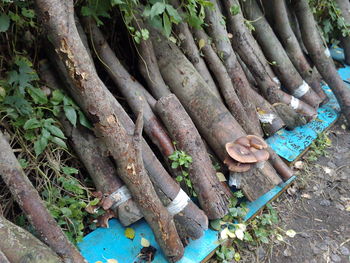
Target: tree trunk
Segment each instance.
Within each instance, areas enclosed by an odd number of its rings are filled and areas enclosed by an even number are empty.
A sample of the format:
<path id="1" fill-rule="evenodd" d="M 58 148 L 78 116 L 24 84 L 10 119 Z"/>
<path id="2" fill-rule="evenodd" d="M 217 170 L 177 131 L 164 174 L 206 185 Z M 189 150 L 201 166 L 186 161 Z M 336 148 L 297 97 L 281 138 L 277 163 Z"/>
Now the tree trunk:
<path id="1" fill-rule="evenodd" d="M 296 15 L 297 15 L 300 26 L 303 41 L 308 51 L 310 56 L 318 70 L 335 95 L 341 107 L 342 111 L 346 118 L 349 126 L 350 122 L 350 90 L 345 84 L 339 75 L 335 67 L 334 63 L 329 54 L 329 50 L 324 47 L 320 38 L 313 15 L 310 9 L 306 0 L 293 0 Z"/>
<path id="2" fill-rule="evenodd" d="M 42 241 L 49 245 L 57 254 L 63 258 L 64 262 L 73 263 L 86 262 L 79 252 L 68 240 L 64 233 L 50 214 L 35 188 L 24 173 L 4 135 L 0 131 L 0 173 L 5 183 L 8 187 L 16 201 L 26 215 L 29 221 L 38 232 Z"/>
<path id="3" fill-rule="evenodd" d="M 103 143 L 98 139 L 86 128 L 78 124 L 76 128 L 68 121 L 66 117 L 62 115 L 60 118 L 65 136 L 68 138 L 71 145 L 84 165 L 92 179 L 97 190 L 100 191 L 112 201 L 111 207 L 123 225 L 127 226 L 141 219 L 143 216 L 139 209 L 132 199 L 128 197 L 130 194 L 126 187 L 117 176 L 117 171 L 114 165 L 108 157 L 104 156 L 103 149 Z M 61 85 L 50 68 L 47 61 L 41 61 L 40 66 L 40 77 L 51 89 L 56 90 L 61 89 Z"/>
<path id="4" fill-rule="evenodd" d="M 85 107 L 87 115 L 92 121 L 95 131 L 102 139 L 118 167 L 117 171 L 121 178 L 128 187 L 133 197 L 153 231 L 156 239 L 162 250 L 169 261 L 174 262 L 180 259 L 183 255 L 184 249 L 177 232 L 172 217 L 160 201 L 144 168 L 141 153 L 141 144 L 142 114 L 138 114 L 138 118 L 133 136 L 129 136 L 117 117 L 113 112 L 111 103 L 104 96 L 106 87 L 98 77 L 96 73 L 86 50 L 78 34 L 74 21 L 74 15 L 73 2 L 67 1 L 45 0 L 37 0 L 36 3 L 42 21 L 45 26 L 51 41 L 55 47 L 60 59 L 65 62 L 66 70 L 69 75 L 69 79 L 74 83 L 74 93 L 82 97 Z"/>
<path id="5" fill-rule="evenodd" d="M 209 91 L 205 82 L 191 64 L 181 52 L 174 44 L 162 39 L 158 42 L 156 37 L 152 37 L 153 44 L 159 46 L 155 51 L 163 78 L 184 106 L 202 135 L 220 159 L 224 160 L 227 155 L 225 148 L 225 144 L 245 135 L 244 131 L 222 103 Z M 275 173 L 269 174 L 263 174 L 259 175 L 261 170 L 253 171 L 265 181 L 261 185 L 260 192 L 251 193 L 256 197 L 266 192 L 281 181 Z"/>
<path id="6" fill-rule="evenodd" d="M 103 63 L 102 64 L 105 68 L 112 79 L 117 86 L 119 91 L 123 94 L 135 115 L 142 110 L 144 119 L 145 131 L 154 144 L 159 148 L 166 160 L 169 155 L 173 153 L 174 149 L 172 142 L 163 126 L 153 112 L 145 97 L 143 89 L 144 89 L 139 82 L 126 71 L 106 41 L 104 37 L 92 19 L 86 19 L 85 24 L 92 39 L 95 49 Z"/>
<path id="7" fill-rule="evenodd" d="M 303 79 L 290 60 L 283 47 L 277 38 L 269 24 L 265 18 L 263 13 L 255 0 L 247 2 L 243 2 L 244 11 L 250 21 L 251 20 L 255 29 L 253 32 L 264 53 L 268 59 L 276 64 L 272 66 L 278 77 L 281 81 L 283 86 L 295 97 L 305 102 L 315 108 L 318 108 L 321 100 L 317 95 Z"/>
<path id="8" fill-rule="evenodd" d="M 172 137 L 177 143 L 179 149 L 183 150 L 192 157 L 193 162 L 191 164 L 189 168 L 189 175 L 195 191 L 197 193 L 200 205 L 207 215 L 209 219 L 218 219 L 227 214 L 230 195 L 223 188 L 217 176 L 203 142 L 195 126 L 183 107 L 174 94 L 159 99 L 156 106 L 157 111 L 163 122 L 166 126 Z"/>
<path id="9" fill-rule="evenodd" d="M 62 260 L 48 247 L 31 234 L 25 230 L 21 228 L 7 220 L 2 216 L 0 216 L 0 234 L 1 238 L 0 243 L 0 262 L 3 263 L 11 262 L 12 263 L 62 263 Z M 73 262 L 79 262 L 77 261 L 70 261 Z"/>
<path id="10" fill-rule="evenodd" d="M 294 33 L 291 27 L 288 17 L 288 13 L 286 4 L 284 0 L 273 0 L 272 3 L 274 12 L 273 21 L 274 28 L 279 37 L 280 40 L 283 45 L 285 50 L 293 64 L 303 78 L 311 87 L 316 93 L 316 94 L 320 99 L 320 103 L 328 97 L 323 96 L 324 93 L 320 96 L 318 92 L 320 85 L 320 81 L 314 81 L 312 68 L 306 58 Z"/>
<path id="11" fill-rule="evenodd" d="M 336 2 L 341 11 L 345 21 L 347 25 L 350 25 L 350 4 L 348 0 L 336 0 Z M 345 63 L 349 65 L 350 65 L 350 36 L 345 36 L 347 37 L 342 37 L 342 41 L 341 41 L 343 46 L 345 57 Z"/>

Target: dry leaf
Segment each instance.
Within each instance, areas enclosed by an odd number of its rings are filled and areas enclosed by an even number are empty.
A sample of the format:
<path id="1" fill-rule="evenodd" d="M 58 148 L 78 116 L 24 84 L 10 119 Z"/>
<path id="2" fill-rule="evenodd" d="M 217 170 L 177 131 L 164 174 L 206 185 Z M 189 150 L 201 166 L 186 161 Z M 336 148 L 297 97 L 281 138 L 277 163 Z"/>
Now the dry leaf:
<path id="1" fill-rule="evenodd" d="M 116 217 L 113 211 L 111 210 L 107 210 L 104 214 L 98 217 L 97 227 L 98 226 L 100 226 L 104 228 L 109 228 L 109 222 L 108 224 L 109 219 Z"/>
<path id="2" fill-rule="evenodd" d="M 311 196 L 308 194 L 306 193 L 301 195 L 302 198 L 311 199 Z"/>
<path id="3" fill-rule="evenodd" d="M 141 245 L 144 247 L 149 247 L 150 246 L 150 242 L 146 239 L 142 237 L 141 240 Z"/>
<path id="4" fill-rule="evenodd" d="M 240 229 L 237 229 L 235 232 L 236 237 L 241 240 L 243 240 L 244 236 L 244 232 Z"/>
<path id="5" fill-rule="evenodd" d="M 132 240 L 133 238 L 134 240 L 135 234 L 135 230 L 132 228 L 126 228 L 124 234 L 127 238 Z"/>
<path id="6" fill-rule="evenodd" d="M 295 168 L 300 170 L 301 169 L 303 168 L 304 164 L 302 161 L 298 161 L 296 162 L 295 162 L 294 166 Z"/>
<path id="7" fill-rule="evenodd" d="M 102 200 L 102 208 L 105 210 L 107 210 L 111 208 L 114 203 L 114 202 L 109 196 L 105 198 Z"/>
<path id="8" fill-rule="evenodd" d="M 286 235 L 292 238 L 296 235 L 296 232 L 293 230 L 291 229 L 286 231 Z"/>
<path id="9" fill-rule="evenodd" d="M 89 213 L 90 214 L 96 214 L 98 210 L 99 206 L 95 205 L 96 206 L 88 205 L 85 207 L 85 211 Z"/>
<path id="10" fill-rule="evenodd" d="M 220 182 L 224 182 L 227 181 L 225 175 L 223 173 L 219 172 L 217 172 L 216 175 L 218 178 Z"/>
<path id="11" fill-rule="evenodd" d="M 117 263 L 119 262 L 115 259 L 109 259 L 108 258 L 107 263 Z"/>
<path id="12" fill-rule="evenodd" d="M 198 43 L 199 49 L 202 49 L 205 45 L 206 44 L 204 39 L 200 39 Z"/>

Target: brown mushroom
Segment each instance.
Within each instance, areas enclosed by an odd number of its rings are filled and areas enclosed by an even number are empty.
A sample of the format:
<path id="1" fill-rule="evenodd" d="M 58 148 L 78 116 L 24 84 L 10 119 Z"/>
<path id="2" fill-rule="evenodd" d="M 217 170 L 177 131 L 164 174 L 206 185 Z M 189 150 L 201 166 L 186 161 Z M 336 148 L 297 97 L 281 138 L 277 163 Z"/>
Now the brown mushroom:
<path id="1" fill-rule="evenodd" d="M 253 135 L 247 135 L 246 138 L 249 139 L 250 143 L 250 147 L 251 146 L 255 148 L 260 150 L 262 149 L 266 149 L 268 146 L 266 142 L 261 138 L 257 136 Z"/>
<path id="2" fill-rule="evenodd" d="M 227 152 L 231 158 L 241 163 L 254 163 L 258 161 L 255 156 L 251 151 L 250 149 L 234 142 L 228 142 L 230 143 L 226 143 L 225 147 Z"/>
<path id="3" fill-rule="evenodd" d="M 241 137 L 235 140 L 234 143 L 239 144 L 246 147 L 250 147 L 251 146 L 250 143 L 250 139 L 249 139 L 245 136 L 243 137 Z"/>
<path id="4" fill-rule="evenodd" d="M 266 150 L 263 149 L 259 150 L 253 147 L 250 147 L 250 150 L 252 153 L 256 158 L 258 162 L 266 161 L 268 160 L 270 155 L 269 154 Z"/>
<path id="5" fill-rule="evenodd" d="M 236 161 L 229 157 L 226 157 L 224 161 L 224 162 L 227 166 L 230 171 L 235 172 L 244 172 L 248 171 L 251 167 L 251 165 L 250 164 L 246 164 L 240 163 Z"/>

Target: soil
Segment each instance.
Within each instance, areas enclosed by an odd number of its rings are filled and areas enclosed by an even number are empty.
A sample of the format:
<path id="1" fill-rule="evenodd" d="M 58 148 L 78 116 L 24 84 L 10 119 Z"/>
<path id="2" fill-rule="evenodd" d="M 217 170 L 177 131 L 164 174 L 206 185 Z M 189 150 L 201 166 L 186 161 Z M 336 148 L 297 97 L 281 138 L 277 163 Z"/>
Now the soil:
<path id="1" fill-rule="evenodd" d="M 279 226 L 285 230 L 292 229 L 297 233 L 294 238 L 288 238 L 284 241 L 252 249 L 248 257 L 243 257 L 244 262 L 300 263 L 343 262 L 350 262 L 350 131 L 345 129 L 343 117 L 327 132 L 332 142 L 332 146 L 327 149 L 327 154 L 312 162 L 307 161 L 308 153 L 293 166 L 298 170 L 297 179 L 290 189 L 279 197 L 272 205 L 277 209 L 280 219 Z"/>

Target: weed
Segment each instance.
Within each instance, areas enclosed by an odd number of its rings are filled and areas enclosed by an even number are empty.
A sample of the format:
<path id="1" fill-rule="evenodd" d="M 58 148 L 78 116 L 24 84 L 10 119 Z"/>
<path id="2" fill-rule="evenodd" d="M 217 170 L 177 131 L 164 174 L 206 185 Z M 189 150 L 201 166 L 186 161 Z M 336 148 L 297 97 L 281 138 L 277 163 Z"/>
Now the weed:
<path id="1" fill-rule="evenodd" d="M 310 162 L 315 161 L 321 156 L 327 156 L 327 148 L 329 148 L 331 146 L 332 142 L 330 138 L 328 137 L 327 133 L 320 133 L 317 138 L 311 145 L 307 155 L 305 159 Z"/>

